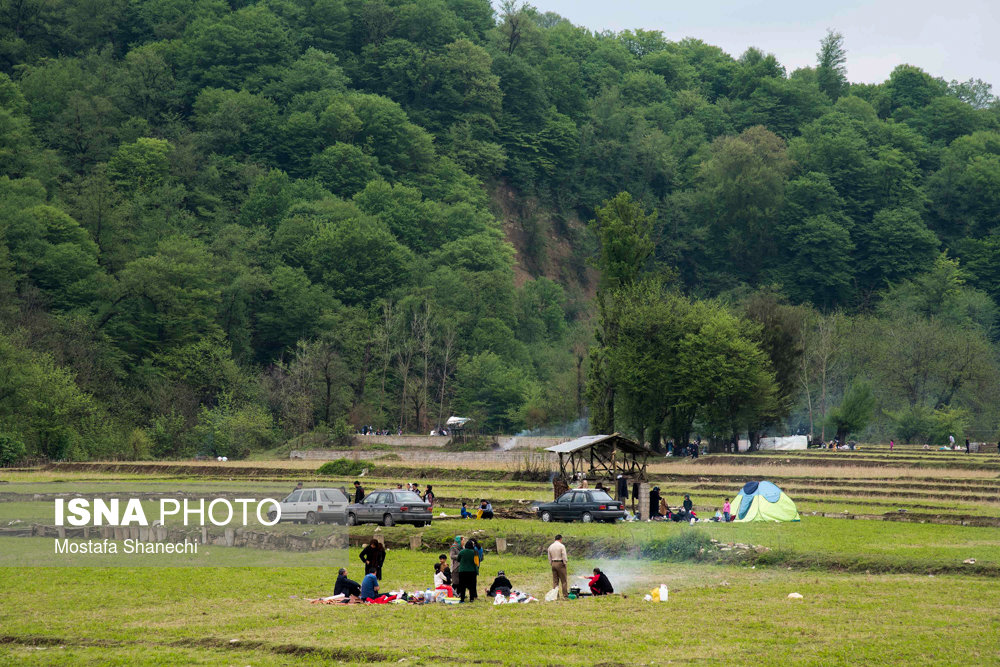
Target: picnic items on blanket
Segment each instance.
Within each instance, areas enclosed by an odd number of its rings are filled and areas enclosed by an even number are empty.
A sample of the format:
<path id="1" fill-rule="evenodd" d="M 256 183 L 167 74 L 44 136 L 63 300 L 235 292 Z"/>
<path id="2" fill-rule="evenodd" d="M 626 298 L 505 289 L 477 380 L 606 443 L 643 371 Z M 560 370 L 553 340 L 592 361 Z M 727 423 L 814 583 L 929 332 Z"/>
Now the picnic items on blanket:
<path id="1" fill-rule="evenodd" d="M 443 586 L 436 589 L 429 589 L 407 593 L 403 591 L 394 591 L 370 600 L 362 601 L 344 594 L 318 598 L 306 598 L 310 603 L 317 604 L 458 604 L 460 599 L 454 596 L 454 592 L 450 586 Z M 494 604 L 523 603 L 538 602 L 536 598 L 527 593 L 514 590 L 509 596 L 498 594 L 494 600 Z"/>

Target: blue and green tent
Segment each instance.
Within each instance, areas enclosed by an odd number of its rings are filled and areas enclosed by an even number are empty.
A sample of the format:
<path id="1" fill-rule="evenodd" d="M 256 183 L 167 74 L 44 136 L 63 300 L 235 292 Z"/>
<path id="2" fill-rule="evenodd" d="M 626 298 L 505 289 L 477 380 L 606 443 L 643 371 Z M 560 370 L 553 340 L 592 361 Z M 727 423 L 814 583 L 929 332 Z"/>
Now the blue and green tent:
<path id="1" fill-rule="evenodd" d="M 800 520 L 795 504 L 790 497 L 774 484 L 768 481 L 752 481 L 746 483 L 734 500 L 731 506 L 735 508 L 735 522 L 768 521 L 783 522 Z"/>

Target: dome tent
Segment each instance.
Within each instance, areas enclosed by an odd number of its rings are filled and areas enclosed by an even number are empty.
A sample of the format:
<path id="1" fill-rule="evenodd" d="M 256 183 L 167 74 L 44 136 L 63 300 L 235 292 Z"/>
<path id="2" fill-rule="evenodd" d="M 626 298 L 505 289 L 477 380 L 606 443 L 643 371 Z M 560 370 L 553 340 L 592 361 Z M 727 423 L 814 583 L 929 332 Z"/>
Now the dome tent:
<path id="1" fill-rule="evenodd" d="M 773 483 L 766 481 L 752 481 L 746 483 L 734 500 L 732 505 L 735 509 L 735 522 L 768 521 L 783 522 L 800 520 L 795 504 L 789 496 Z"/>

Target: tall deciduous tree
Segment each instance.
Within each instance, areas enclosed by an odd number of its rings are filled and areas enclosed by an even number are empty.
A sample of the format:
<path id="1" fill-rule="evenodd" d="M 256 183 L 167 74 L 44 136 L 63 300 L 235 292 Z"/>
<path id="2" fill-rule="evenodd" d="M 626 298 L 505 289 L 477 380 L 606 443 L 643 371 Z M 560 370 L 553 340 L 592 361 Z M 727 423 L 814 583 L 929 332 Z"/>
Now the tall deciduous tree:
<path id="1" fill-rule="evenodd" d="M 847 87 L 846 64 L 847 52 L 844 46 L 844 38 L 842 34 L 828 29 L 826 36 L 820 41 L 820 50 L 817 54 L 817 64 L 816 75 L 819 88 L 835 102 L 843 94 Z"/>

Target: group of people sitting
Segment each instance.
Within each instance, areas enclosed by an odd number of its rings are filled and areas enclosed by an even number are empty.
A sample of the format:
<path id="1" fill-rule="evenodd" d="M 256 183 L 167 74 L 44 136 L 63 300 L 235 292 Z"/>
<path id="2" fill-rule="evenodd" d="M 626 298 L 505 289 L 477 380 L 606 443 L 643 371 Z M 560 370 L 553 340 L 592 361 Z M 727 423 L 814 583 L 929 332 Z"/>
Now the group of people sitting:
<path id="1" fill-rule="evenodd" d="M 479 567 L 483 558 L 482 547 L 471 538 L 466 544 L 464 549 L 459 550 L 456 555 L 451 556 L 453 561 L 457 558 L 458 567 L 457 578 L 453 580 L 452 568 L 449 564 L 449 556 L 442 554 L 434 565 L 434 590 L 445 590 L 449 596 L 458 595 L 461 601 L 465 602 L 467 593 L 469 602 L 477 600 L 476 583 Z M 514 586 L 503 570 L 499 570 L 491 585 L 484 590 L 487 597 L 500 595 L 506 598 L 515 592 Z M 598 568 L 594 568 L 592 576 L 586 578 L 592 595 L 603 595 L 615 593 L 609 578 Z M 452 546 L 454 551 L 460 543 L 460 538 L 456 537 L 456 546 Z M 466 563 L 463 577 L 463 559 Z"/>
<path id="2" fill-rule="evenodd" d="M 462 501 L 461 512 L 461 519 L 473 519 L 494 519 L 494 512 L 491 503 L 484 499 L 480 501 L 480 505 L 476 512 L 471 512 L 468 508 L 466 502 Z"/>
<path id="3" fill-rule="evenodd" d="M 669 520 L 677 522 L 686 521 L 700 521 L 697 513 L 694 508 L 689 494 L 685 494 L 681 506 L 672 509 L 661 495 L 659 486 L 654 486 L 650 492 L 650 519 L 655 520 Z M 725 498 L 722 508 L 716 508 L 715 513 L 709 520 L 719 522 L 728 522 L 732 520 L 730 498 Z"/>
<path id="4" fill-rule="evenodd" d="M 356 429 L 356 434 L 361 435 L 388 436 L 392 434 L 388 428 L 378 428 L 378 429 L 368 425 L 363 425 L 360 429 Z M 402 435 L 402 430 L 400 427 L 397 431 L 397 435 Z"/>

